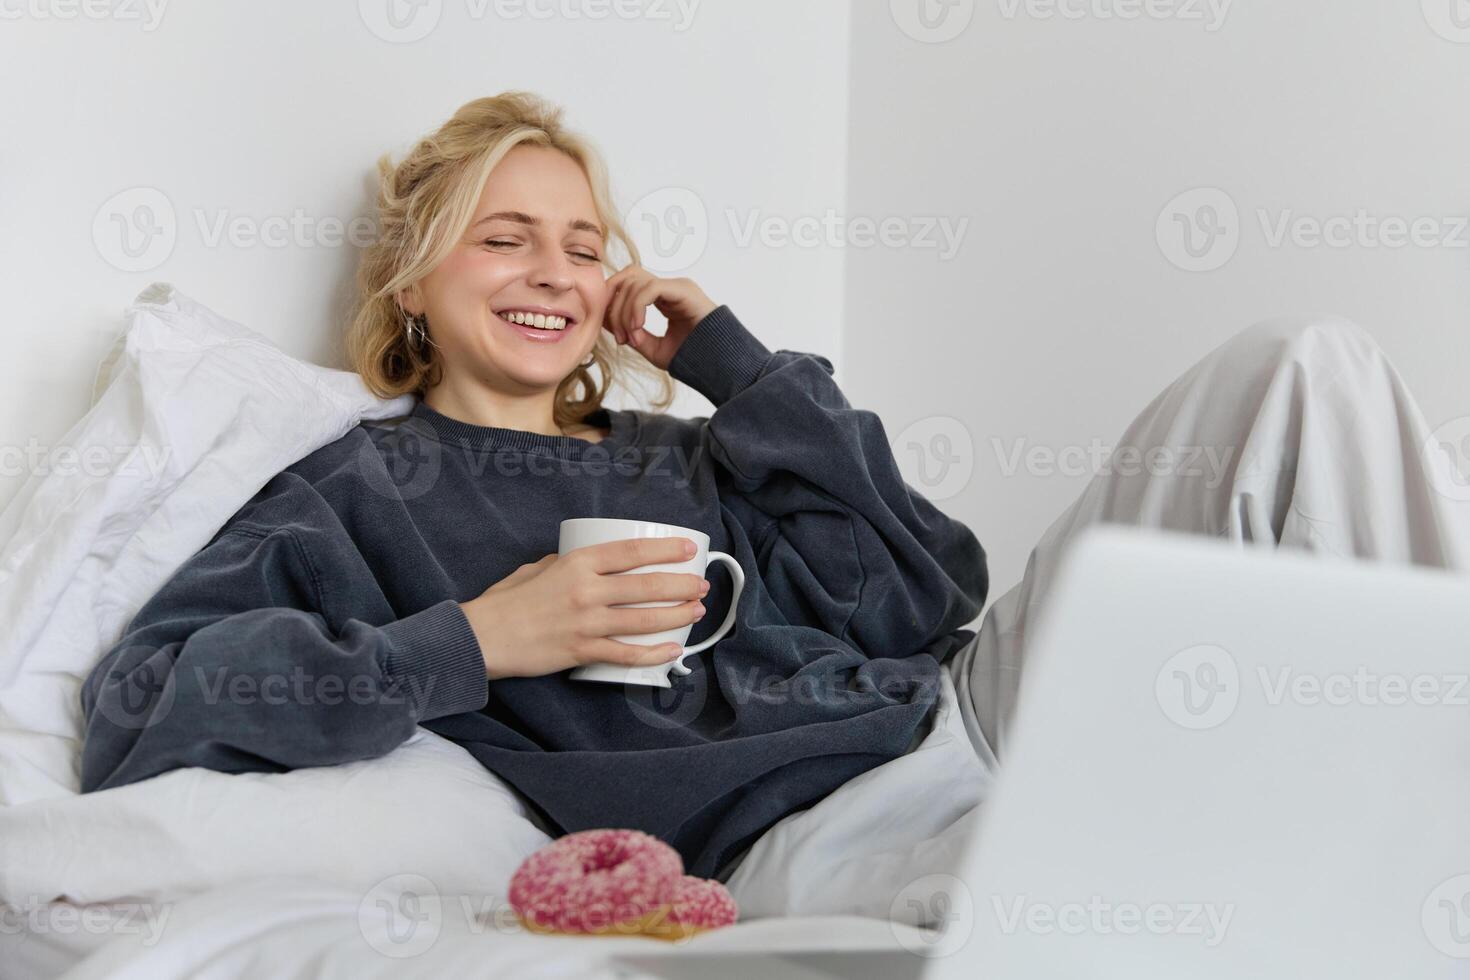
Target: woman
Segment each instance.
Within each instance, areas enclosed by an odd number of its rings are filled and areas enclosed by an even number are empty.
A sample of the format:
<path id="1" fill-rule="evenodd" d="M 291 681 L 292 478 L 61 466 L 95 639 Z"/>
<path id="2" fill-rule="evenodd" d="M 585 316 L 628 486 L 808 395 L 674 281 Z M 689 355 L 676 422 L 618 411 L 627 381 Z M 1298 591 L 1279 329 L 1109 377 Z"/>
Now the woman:
<path id="1" fill-rule="evenodd" d="M 795 821 L 856 776 L 910 752 L 925 736 L 947 671 L 982 766 L 997 766 L 1024 654 L 1025 628 L 1068 538 L 1086 523 L 1103 520 L 1464 569 L 1470 517 L 1434 484 L 1446 460 L 1420 454 L 1429 433 L 1400 380 L 1366 332 L 1338 320 L 1279 320 L 1242 331 L 1182 375 L 1141 412 L 1118 447 L 1212 447 L 1225 472 L 1121 468 L 1100 475 L 1037 544 L 1023 582 L 997 601 L 978 636 L 962 627 L 982 610 L 988 589 L 985 552 L 973 534 L 904 484 L 877 417 L 848 405 L 823 356 L 768 348 L 693 282 L 649 275 L 615 216 L 599 156 L 561 124 L 559 111 L 526 93 L 472 101 L 395 167 L 381 163 L 380 238 L 362 258 L 360 307 L 347 337 L 353 366 L 380 396 L 420 395 L 408 418 L 362 426 L 287 468 L 260 491 L 143 608 L 85 685 L 84 791 L 122 785 L 178 767 L 273 771 L 384 755 L 421 725 L 457 742 L 523 794 L 550 833 L 633 826 L 678 847 L 691 874 L 725 878 L 775 823 Z M 727 580 L 668 574 L 615 575 L 644 564 L 682 559 L 681 541 L 617 542 L 556 556 L 559 521 L 582 516 L 641 518 L 702 529 L 747 572 L 736 628 L 676 682 L 678 700 L 666 705 L 649 689 L 570 681 L 568 668 L 587 662 L 662 663 L 669 652 L 609 640 L 698 622 L 702 607 L 727 608 Z M 602 407 L 611 380 L 645 367 L 693 386 L 716 407 L 708 419 Z M 668 317 L 662 338 L 642 329 L 649 304 Z M 633 260 L 610 277 L 609 241 L 618 241 Z M 660 608 L 616 608 L 652 599 L 678 603 Z"/>
<path id="2" fill-rule="evenodd" d="M 644 271 L 611 206 L 604 168 L 593 150 L 563 127 L 558 110 L 523 92 L 471 102 L 395 167 L 381 162 L 380 234 L 359 270 L 362 301 L 346 340 L 353 366 L 378 395 L 421 394 L 410 416 L 393 424 L 364 424 L 273 478 L 142 608 L 84 687 L 83 791 L 114 787 L 187 765 L 241 773 L 330 764 L 386 754 L 422 725 L 458 743 L 523 794 L 551 833 L 606 826 L 644 829 L 680 849 L 690 874 L 712 877 L 774 822 L 910 748 L 933 712 L 941 661 L 974 635 L 960 628 L 980 613 L 987 593 L 986 555 L 973 534 L 905 486 L 876 415 L 849 407 L 822 356 L 768 348 L 689 279 L 663 280 Z M 730 604 L 727 578 L 661 573 L 615 575 L 644 564 L 683 560 L 685 540 L 615 542 L 556 556 L 560 521 L 590 516 L 646 519 L 700 529 L 741 564 L 747 579 L 733 633 L 687 665 L 676 704 L 658 702 L 652 689 L 571 680 L 567 669 L 583 663 L 665 664 L 671 652 L 609 639 L 694 624 L 693 641 L 714 630 L 699 615 Z M 717 406 L 710 419 L 602 407 L 603 394 L 628 359 L 689 384 Z M 609 277 L 608 239 L 620 241 L 635 261 Z M 649 304 L 668 317 L 662 338 L 642 329 Z M 676 605 L 627 609 L 620 604 L 658 600 Z"/>

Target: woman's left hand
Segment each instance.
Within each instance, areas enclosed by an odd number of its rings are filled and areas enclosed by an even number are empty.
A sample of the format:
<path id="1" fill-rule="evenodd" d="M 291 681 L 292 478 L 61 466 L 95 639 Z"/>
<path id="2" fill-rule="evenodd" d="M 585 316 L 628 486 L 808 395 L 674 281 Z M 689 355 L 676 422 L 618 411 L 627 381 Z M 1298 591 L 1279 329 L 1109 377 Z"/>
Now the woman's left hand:
<path id="1" fill-rule="evenodd" d="M 651 363 L 666 371 L 675 354 L 687 336 L 702 319 L 718 307 L 697 284 L 687 278 L 660 278 L 639 265 L 628 265 L 605 280 L 610 292 L 602 323 L 621 344 L 629 344 Z M 651 303 L 668 321 L 667 330 L 661 337 L 643 329 L 647 308 Z"/>

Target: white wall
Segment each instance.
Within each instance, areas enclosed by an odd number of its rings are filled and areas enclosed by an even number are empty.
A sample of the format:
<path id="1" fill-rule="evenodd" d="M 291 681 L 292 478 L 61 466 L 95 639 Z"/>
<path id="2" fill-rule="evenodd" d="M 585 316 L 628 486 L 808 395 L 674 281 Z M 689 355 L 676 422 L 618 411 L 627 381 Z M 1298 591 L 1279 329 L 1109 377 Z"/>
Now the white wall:
<path id="1" fill-rule="evenodd" d="M 926 415 L 956 415 L 972 445 L 973 475 L 941 505 L 974 528 L 991 555 L 992 599 L 1018 581 L 1033 543 L 1085 485 L 1087 476 L 1006 471 L 1006 455 L 1019 441 L 1054 451 L 1113 442 L 1159 389 L 1232 333 L 1261 318 L 1285 312 L 1331 310 L 1358 320 L 1374 334 L 1415 393 L 1432 426 L 1469 414 L 1470 232 L 1459 226 L 1470 211 L 1469 47 L 1435 31 L 1470 42 L 1470 30 L 1452 29 L 1447 0 L 1243 0 L 1227 6 L 1223 25 L 1182 19 L 1105 19 L 1097 13 L 1130 9 L 1127 0 L 1062 0 L 1080 19 L 1041 16 L 1058 5 L 1010 0 L 962 0 L 948 8 L 958 36 L 938 43 L 918 41 L 897 25 L 920 0 L 854 4 L 848 213 L 878 217 L 936 215 L 969 222 L 961 250 L 948 260 L 917 246 L 848 250 L 844 366 L 852 396 L 880 411 L 892 436 Z M 1156 220 L 1174 196 L 1198 186 L 1224 189 L 1239 210 L 1237 252 L 1215 271 L 1185 271 L 1172 263 L 1156 239 Z M 1260 208 L 1276 223 L 1284 212 L 1325 220 L 1336 215 L 1439 219 L 1459 247 L 1272 247 L 1261 229 Z M 1131 9 L 1165 9 L 1171 0 L 1150 0 Z M 1221 238 L 1212 265 L 1226 258 L 1230 238 Z M 1209 5 L 1189 0 L 1183 13 Z"/>
<path id="2" fill-rule="evenodd" d="M 0 396 L 0 501 L 20 485 L 12 454 L 32 440 L 52 446 L 86 407 L 94 366 L 120 325 L 119 312 L 146 283 L 163 279 L 306 358 L 340 365 L 335 344 L 356 258 L 350 246 L 209 244 L 197 222 L 302 214 L 315 224 L 369 213 L 375 155 L 401 151 L 467 99 L 519 86 L 548 94 L 605 149 L 620 204 L 690 233 L 672 262 L 659 258 L 643 217 L 634 220 L 651 267 L 695 278 L 772 346 L 826 352 L 855 404 L 880 411 L 912 483 L 974 528 L 991 553 L 992 599 L 1018 580 L 1034 540 L 1081 489 L 1086 476 L 1005 470 L 1011 451 L 1108 445 L 1162 385 L 1236 330 L 1272 313 L 1327 308 L 1359 319 L 1381 340 L 1435 425 L 1470 412 L 1462 379 L 1470 345 L 1470 248 L 1270 247 L 1256 213 L 1453 219 L 1470 212 L 1470 132 L 1461 122 L 1470 82 L 1470 45 L 1447 17 L 1455 0 L 1176 0 L 1188 10 L 1225 10 L 1224 21 L 1104 19 L 1130 0 L 1057 0 L 1082 18 L 1046 17 L 1049 0 L 953 0 L 939 28 L 964 26 L 951 40 L 926 43 L 915 0 L 618 0 L 639 18 L 576 16 L 592 5 L 551 0 L 425 0 L 422 38 L 393 44 L 381 0 L 347 4 L 166 2 L 156 25 L 141 5 L 142 21 L 88 17 L 70 0 L 0 0 L 0 133 L 0 274 L 7 306 L 2 329 L 15 366 Z M 1240 213 L 1237 251 L 1213 272 L 1183 271 L 1156 240 L 1156 221 L 1174 196 L 1199 186 L 1224 189 Z M 132 219 L 139 187 L 162 193 L 175 214 L 173 250 L 144 270 L 121 269 L 114 213 Z M 865 245 L 863 221 L 887 222 L 906 246 Z M 709 407 L 686 389 L 673 411 L 692 415 Z M 962 232 L 949 255 L 942 231 Z"/>
<path id="3" fill-rule="evenodd" d="M 742 248 L 731 234 L 727 208 L 743 222 L 754 208 L 783 213 L 841 207 L 845 192 L 847 10 L 841 0 L 792 4 L 777 0 L 619 0 L 616 6 L 541 0 L 429 0 L 406 34 L 388 30 L 387 0 L 313 4 L 284 0 L 166 2 L 156 24 L 141 3 L 116 7 L 119 17 L 85 17 L 75 0 L 0 0 L 0 134 L 0 264 L 6 308 L 0 327 L 14 367 L 0 394 L 0 501 L 9 500 L 24 478 L 16 457 L 30 441 L 51 448 L 86 409 L 95 366 L 121 325 L 120 312 L 146 284 L 159 279 L 270 337 L 295 356 L 342 367 L 336 340 L 348 306 L 356 249 L 315 243 L 325 223 L 371 214 L 375 157 L 403 151 L 470 99 L 512 88 L 535 90 L 566 106 L 570 123 L 592 136 L 609 160 L 615 196 L 624 209 L 653 194 L 642 211 L 674 221 L 680 205 L 694 233 L 664 267 L 696 278 L 711 296 L 730 305 L 770 346 L 835 352 L 839 345 L 842 254 L 828 250 Z M 205 233 L 220 219 L 291 219 L 299 210 L 310 223 L 301 244 L 239 246 Z M 145 220 L 144 203 L 175 236 L 171 252 L 162 235 L 130 270 L 115 220 Z M 709 404 L 686 388 L 673 412 L 705 413 Z M 633 222 L 650 266 L 660 261 L 642 219 Z"/>

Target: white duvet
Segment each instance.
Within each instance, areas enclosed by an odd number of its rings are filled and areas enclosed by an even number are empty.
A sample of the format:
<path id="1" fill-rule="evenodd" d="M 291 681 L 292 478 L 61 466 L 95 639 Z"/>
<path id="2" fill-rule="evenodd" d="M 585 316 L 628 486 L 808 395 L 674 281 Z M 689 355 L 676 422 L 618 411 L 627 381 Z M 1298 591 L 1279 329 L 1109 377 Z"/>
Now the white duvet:
<path id="1" fill-rule="evenodd" d="M 403 415 L 412 399 L 378 400 L 352 375 L 289 358 L 262 335 L 214 313 L 166 284 L 154 284 L 128 308 L 128 325 L 99 370 L 92 407 L 62 441 L 85 455 L 86 447 L 129 447 L 121 466 L 58 468 L 30 480 L 0 517 L 0 763 L 0 901 L 25 910 L 51 903 L 143 902 L 176 915 L 157 945 L 114 935 L 77 963 L 75 976 L 186 976 L 233 960 L 242 934 L 263 949 L 340 959 L 345 970 L 395 964 L 369 941 L 359 911 L 378 897 L 391 923 L 425 892 L 495 904 L 520 860 L 549 840 L 515 791 L 457 746 L 425 730 L 382 759 L 284 773 L 229 775 L 191 768 L 104 792 L 79 795 L 80 684 L 145 600 L 274 474 L 366 419 Z M 851 928 L 853 939 L 920 923 L 896 896 L 908 880 L 954 867 L 987 781 L 958 716 L 953 685 L 947 682 L 935 726 L 916 750 L 852 781 L 816 806 L 786 818 L 759 840 L 729 883 L 741 907 L 742 923 L 694 941 L 718 944 L 748 929 L 800 936 L 805 925 L 753 921 L 788 916 L 840 916 L 807 922 L 825 929 Z M 436 952 L 414 961 L 464 973 L 465 956 L 508 967 L 512 941 L 550 949 L 557 939 L 474 928 L 472 918 Z M 569 948 L 587 963 L 601 963 L 608 949 L 584 944 Z M 0 948 L 15 947 L 17 932 L 0 929 Z M 268 973 L 289 976 L 282 959 Z"/>

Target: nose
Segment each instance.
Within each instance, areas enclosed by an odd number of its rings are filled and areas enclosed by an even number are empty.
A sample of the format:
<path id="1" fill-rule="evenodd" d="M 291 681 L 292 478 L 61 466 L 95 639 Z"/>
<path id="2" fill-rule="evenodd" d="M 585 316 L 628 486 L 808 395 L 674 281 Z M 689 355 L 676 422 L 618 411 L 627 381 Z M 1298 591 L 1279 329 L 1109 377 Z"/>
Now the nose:
<path id="1" fill-rule="evenodd" d="M 561 293 L 572 288 L 574 283 L 570 260 L 560 248 L 554 246 L 537 250 L 536 257 L 528 271 L 528 278 L 532 286 L 548 288 Z"/>

